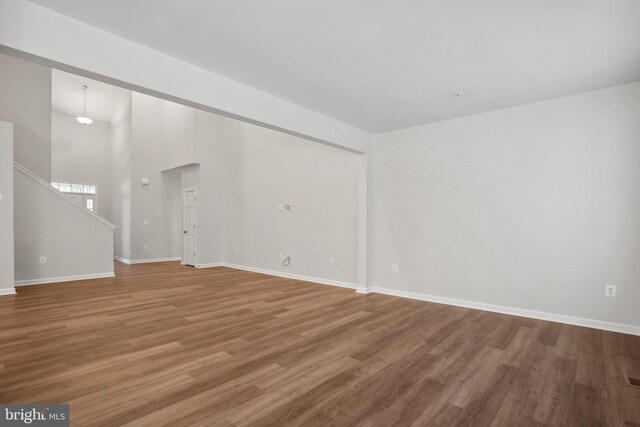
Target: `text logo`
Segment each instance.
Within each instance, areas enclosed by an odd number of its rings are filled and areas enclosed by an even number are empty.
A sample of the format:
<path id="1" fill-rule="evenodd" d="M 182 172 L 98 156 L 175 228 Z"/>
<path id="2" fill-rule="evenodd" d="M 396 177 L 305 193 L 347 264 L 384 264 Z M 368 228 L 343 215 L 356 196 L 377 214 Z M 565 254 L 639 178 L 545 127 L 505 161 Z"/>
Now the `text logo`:
<path id="1" fill-rule="evenodd" d="M 65 404 L 39 404 L 35 405 L 7 404 L 0 404 L 0 426 L 6 427 L 21 426 L 56 427 L 67 427 L 70 425 L 69 420 L 69 405 Z"/>

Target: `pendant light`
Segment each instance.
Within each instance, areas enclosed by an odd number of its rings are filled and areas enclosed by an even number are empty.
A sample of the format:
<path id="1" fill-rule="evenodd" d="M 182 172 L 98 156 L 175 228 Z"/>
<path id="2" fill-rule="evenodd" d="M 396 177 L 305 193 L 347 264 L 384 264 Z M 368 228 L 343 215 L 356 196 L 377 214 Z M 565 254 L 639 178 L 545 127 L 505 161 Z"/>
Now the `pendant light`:
<path id="1" fill-rule="evenodd" d="M 84 107 L 83 112 L 81 116 L 77 116 L 76 118 L 81 124 L 86 125 L 90 124 L 94 121 L 91 118 L 87 117 L 86 108 L 86 90 L 89 88 L 85 85 L 81 85 L 84 92 Z"/>

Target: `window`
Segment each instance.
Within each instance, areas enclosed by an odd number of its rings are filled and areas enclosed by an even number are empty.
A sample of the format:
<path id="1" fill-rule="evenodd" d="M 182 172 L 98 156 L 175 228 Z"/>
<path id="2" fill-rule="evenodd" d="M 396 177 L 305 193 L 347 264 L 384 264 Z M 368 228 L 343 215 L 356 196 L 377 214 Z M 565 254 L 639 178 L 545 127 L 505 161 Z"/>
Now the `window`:
<path id="1" fill-rule="evenodd" d="M 52 182 L 51 185 L 55 188 L 64 193 L 87 194 L 97 194 L 97 186 L 95 185 L 82 184 L 68 183 L 62 183 Z"/>
<path id="2" fill-rule="evenodd" d="M 68 193 L 72 192 L 72 185 L 70 184 L 65 183 L 61 183 L 57 186 L 59 186 L 59 191 Z"/>
<path id="3" fill-rule="evenodd" d="M 61 192 L 66 193 L 68 197 L 91 212 L 97 212 L 99 209 L 97 197 L 98 188 L 97 185 L 91 184 L 63 183 L 53 182 L 52 181 L 51 186 Z"/>

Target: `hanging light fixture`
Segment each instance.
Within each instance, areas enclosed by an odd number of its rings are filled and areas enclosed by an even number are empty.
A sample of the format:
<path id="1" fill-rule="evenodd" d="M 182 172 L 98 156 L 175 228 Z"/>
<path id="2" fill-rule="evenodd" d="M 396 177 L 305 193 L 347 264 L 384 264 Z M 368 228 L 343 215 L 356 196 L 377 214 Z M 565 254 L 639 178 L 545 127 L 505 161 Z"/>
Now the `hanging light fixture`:
<path id="1" fill-rule="evenodd" d="M 87 117 L 86 108 L 86 90 L 89 88 L 85 85 L 81 85 L 84 92 L 84 107 L 83 112 L 81 116 L 77 116 L 76 118 L 81 124 L 86 125 L 90 124 L 94 121 L 91 118 Z"/>

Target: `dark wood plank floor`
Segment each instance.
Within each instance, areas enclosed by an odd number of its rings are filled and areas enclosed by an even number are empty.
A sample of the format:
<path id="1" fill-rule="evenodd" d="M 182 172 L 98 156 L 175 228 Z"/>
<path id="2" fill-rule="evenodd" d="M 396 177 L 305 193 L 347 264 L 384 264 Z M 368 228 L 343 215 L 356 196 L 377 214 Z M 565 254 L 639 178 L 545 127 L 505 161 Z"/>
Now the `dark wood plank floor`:
<path id="1" fill-rule="evenodd" d="M 640 426 L 640 389 L 625 386 L 621 368 L 640 369 L 640 337 L 374 294 L 365 296 L 343 289 L 224 268 L 196 270 L 173 262 L 130 266 L 117 264 L 117 278 L 19 288 L 17 296 L 0 297 L 0 403 L 71 403 L 72 426 L 166 425 L 179 426 L 287 425 L 448 426 L 456 425 L 499 426 L 553 425 L 558 426 Z"/>

